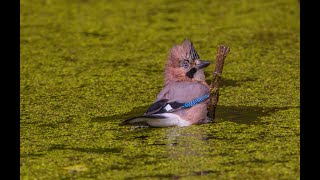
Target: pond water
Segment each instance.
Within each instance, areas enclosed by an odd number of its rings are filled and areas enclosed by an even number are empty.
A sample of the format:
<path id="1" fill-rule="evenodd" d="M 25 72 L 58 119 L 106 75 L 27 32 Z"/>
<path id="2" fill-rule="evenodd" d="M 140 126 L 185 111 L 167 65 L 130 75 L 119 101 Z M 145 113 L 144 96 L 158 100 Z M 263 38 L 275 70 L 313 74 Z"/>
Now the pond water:
<path id="1" fill-rule="evenodd" d="M 20 4 L 20 141 L 20 179 L 300 179 L 300 9 L 298 1 L 285 0 L 277 1 L 171 1 L 167 0 L 153 1 L 143 1 L 58 0 L 30 1 L 22 0 Z M 143 114 L 155 99 L 164 84 L 163 72 L 169 49 L 175 44 L 180 44 L 186 38 L 191 39 L 201 59 L 213 62 L 205 69 L 206 79 L 210 83 L 218 44 L 227 44 L 231 50 L 226 59 L 222 77 L 222 83 L 215 121 L 210 123 L 185 127 L 152 128 L 148 127 L 131 127 L 118 125 L 125 119 Z"/>

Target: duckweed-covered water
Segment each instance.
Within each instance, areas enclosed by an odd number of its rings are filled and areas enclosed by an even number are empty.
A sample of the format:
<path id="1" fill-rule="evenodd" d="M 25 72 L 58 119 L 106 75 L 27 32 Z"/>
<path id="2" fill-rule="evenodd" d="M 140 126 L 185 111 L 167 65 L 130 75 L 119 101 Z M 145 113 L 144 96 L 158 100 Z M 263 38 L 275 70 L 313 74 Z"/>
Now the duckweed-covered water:
<path id="1" fill-rule="evenodd" d="M 20 59 L 21 91 L 20 140 L 20 179 L 299 179 L 300 175 L 300 12 L 299 2 L 294 0 L 248 1 L 217 0 L 213 1 L 176 1 L 164 0 L 142 1 L 56 0 L 22 0 L 20 4 Z M 137 115 L 141 115 L 155 99 L 163 84 L 164 79 L 163 72 L 169 49 L 175 44 L 180 44 L 186 38 L 191 39 L 201 58 L 213 62 L 205 71 L 209 83 L 214 66 L 216 49 L 219 44 L 227 44 L 231 50 L 225 63 L 216 118 L 213 123 L 185 127 L 157 128 L 135 128 L 118 126 L 124 119 Z"/>

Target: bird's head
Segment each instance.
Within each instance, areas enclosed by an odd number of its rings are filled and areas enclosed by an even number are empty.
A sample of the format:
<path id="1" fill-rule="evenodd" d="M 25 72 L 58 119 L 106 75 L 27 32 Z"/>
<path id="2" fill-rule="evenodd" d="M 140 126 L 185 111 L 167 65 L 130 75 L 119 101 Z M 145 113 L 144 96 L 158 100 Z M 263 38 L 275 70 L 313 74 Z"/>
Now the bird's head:
<path id="1" fill-rule="evenodd" d="M 168 83 L 172 81 L 200 81 L 205 82 L 205 76 L 203 71 L 203 67 L 204 68 L 210 65 L 210 62 L 201 60 L 193 45 L 191 41 L 186 40 L 180 45 L 175 45 L 170 51 L 165 70 L 165 83 Z"/>

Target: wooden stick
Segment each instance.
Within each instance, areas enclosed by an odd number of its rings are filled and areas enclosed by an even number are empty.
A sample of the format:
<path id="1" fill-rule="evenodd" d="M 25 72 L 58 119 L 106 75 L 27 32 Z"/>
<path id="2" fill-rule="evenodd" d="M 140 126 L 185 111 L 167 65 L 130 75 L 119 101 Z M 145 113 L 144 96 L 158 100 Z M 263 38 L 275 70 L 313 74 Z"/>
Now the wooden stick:
<path id="1" fill-rule="evenodd" d="M 219 94 L 219 89 L 221 81 L 221 77 L 224 64 L 224 61 L 227 55 L 230 51 L 230 48 L 226 46 L 222 45 L 219 45 L 218 47 L 216 59 L 216 65 L 213 74 L 213 76 L 209 91 L 210 93 L 210 100 L 208 108 L 208 117 L 214 119 L 215 119 L 215 113 L 218 102 Z"/>

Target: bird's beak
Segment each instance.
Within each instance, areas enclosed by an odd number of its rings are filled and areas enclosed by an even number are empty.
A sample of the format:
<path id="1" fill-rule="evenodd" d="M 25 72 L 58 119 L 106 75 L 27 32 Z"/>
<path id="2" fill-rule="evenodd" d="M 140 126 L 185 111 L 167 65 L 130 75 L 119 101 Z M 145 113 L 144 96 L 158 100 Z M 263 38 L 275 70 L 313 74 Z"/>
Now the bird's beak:
<path id="1" fill-rule="evenodd" d="M 194 67 L 198 70 L 199 70 L 206 67 L 210 65 L 210 62 L 208 61 L 198 60 L 197 65 Z"/>

